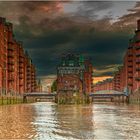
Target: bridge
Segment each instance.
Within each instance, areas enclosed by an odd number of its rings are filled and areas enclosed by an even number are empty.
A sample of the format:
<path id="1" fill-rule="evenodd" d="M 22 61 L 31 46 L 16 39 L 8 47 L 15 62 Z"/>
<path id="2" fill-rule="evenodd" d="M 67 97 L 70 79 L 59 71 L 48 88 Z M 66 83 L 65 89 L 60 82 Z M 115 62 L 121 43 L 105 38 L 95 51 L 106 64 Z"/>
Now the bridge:
<path id="1" fill-rule="evenodd" d="M 125 92 L 121 92 L 113 90 L 101 90 L 103 91 L 99 91 L 94 93 L 90 93 L 89 96 L 92 101 L 101 100 L 108 100 L 112 101 L 125 102 L 126 101 L 127 103 L 128 99 L 128 94 Z"/>
<path id="2" fill-rule="evenodd" d="M 128 94 L 124 93 L 126 92 L 122 92 L 111 90 L 101 90 L 103 91 L 94 92 L 96 93 L 91 93 L 89 94 L 89 98 L 91 102 L 94 101 L 99 101 L 97 100 L 109 101 L 107 100 L 114 102 L 128 102 L 129 98 Z M 23 94 L 23 102 L 26 103 L 24 102 L 28 102 L 32 101 L 30 102 L 43 101 L 50 101 L 57 102 L 57 93 L 44 93 L 46 92 L 42 93 L 44 92 L 38 93 L 39 92 L 35 92 L 33 93 L 27 93 Z"/>
<path id="3" fill-rule="evenodd" d="M 24 103 L 30 101 L 43 101 L 41 100 L 46 101 L 54 101 L 55 103 L 57 94 L 55 93 L 44 93 L 46 92 L 42 93 L 44 92 L 39 93 L 35 92 L 33 93 L 25 93 L 23 96 L 23 101 Z"/>

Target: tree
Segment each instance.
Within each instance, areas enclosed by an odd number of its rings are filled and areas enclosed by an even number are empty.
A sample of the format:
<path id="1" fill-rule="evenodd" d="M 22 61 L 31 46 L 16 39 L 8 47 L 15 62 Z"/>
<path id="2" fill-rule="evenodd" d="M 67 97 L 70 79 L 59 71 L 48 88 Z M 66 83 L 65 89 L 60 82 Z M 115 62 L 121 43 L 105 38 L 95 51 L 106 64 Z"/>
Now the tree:
<path id="1" fill-rule="evenodd" d="M 57 91 L 57 84 L 56 79 L 52 84 L 51 88 L 51 92 Z"/>

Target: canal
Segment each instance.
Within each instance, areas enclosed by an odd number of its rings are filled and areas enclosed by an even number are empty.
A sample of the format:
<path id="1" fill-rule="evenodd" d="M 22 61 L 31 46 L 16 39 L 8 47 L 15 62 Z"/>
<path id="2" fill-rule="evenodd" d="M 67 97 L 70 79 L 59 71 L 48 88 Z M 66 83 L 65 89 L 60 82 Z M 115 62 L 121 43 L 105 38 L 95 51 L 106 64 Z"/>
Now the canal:
<path id="1" fill-rule="evenodd" d="M 53 140 L 110 140 L 114 140 L 112 139 L 121 140 L 131 140 L 133 139 L 138 140 L 140 137 L 140 105 L 125 105 L 106 103 L 99 103 L 88 105 L 57 105 L 53 103 L 46 103 L 40 102 L 38 103 L 28 104 L 10 105 L 0 106 L 0 139 L 30 139 Z"/>

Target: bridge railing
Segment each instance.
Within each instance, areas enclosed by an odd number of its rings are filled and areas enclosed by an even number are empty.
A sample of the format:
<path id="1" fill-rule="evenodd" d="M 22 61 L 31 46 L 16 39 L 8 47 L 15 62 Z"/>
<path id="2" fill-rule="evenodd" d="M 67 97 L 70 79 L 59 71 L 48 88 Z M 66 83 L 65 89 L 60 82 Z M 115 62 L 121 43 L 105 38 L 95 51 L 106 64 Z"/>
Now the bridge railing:
<path id="1" fill-rule="evenodd" d="M 102 90 L 104 91 L 99 91 L 94 93 L 90 93 L 89 96 L 127 96 L 129 95 L 125 92 L 121 92 L 112 90 Z"/>

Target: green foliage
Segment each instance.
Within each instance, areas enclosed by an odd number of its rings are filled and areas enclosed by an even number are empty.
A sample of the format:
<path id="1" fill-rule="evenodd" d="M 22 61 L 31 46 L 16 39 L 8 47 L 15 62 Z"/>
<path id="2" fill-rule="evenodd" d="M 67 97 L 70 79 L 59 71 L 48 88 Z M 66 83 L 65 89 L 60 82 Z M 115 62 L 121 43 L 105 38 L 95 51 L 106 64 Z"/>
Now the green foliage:
<path id="1" fill-rule="evenodd" d="M 51 92 L 57 91 L 57 84 L 56 80 L 55 80 L 52 85 L 51 88 Z"/>
<path id="2" fill-rule="evenodd" d="M 0 105 L 4 105 L 13 104 L 23 103 L 23 99 L 22 98 L 12 97 L 0 97 Z"/>

